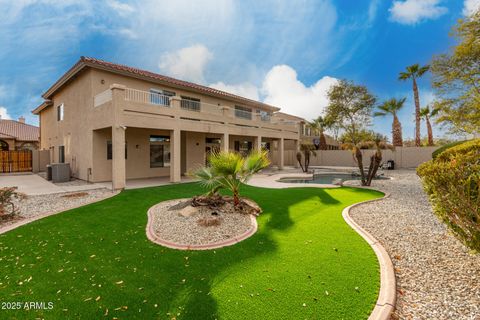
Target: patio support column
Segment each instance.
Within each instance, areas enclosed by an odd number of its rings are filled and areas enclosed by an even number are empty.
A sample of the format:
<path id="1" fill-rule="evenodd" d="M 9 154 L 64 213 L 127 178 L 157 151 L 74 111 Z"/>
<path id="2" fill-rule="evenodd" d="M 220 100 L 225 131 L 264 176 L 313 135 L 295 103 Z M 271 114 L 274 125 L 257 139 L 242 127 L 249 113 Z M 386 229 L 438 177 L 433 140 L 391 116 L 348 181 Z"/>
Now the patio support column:
<path id="1" fill-rule="evenodd" d="M 118 84 L 114 84 L 110 86 L 112 93 L 113 118 L 112 129 L 112 189 L 115 190 L 124 189 L 126 185 L 126 168 L 125 151 L 126 141 L 125 137 L 127 128 L 123 124 L 122 113 L 125 106 L 125 94 L 126 86 Z"/>
<path id="2" fill-rule="evenodd" d="M 181 182 L 181 129 L 175 129 L 171 131 L 170 138 L 171 153 L 170 166 L 170 181 L 175 183 L 176 182 Z"/>
<path id="3" fill-rule="evenodd" d="M 262 137 L 261 136 L 257 136 L 256 138 L 255 136 L 255 144 L 254 148 L 258 151 L 261 151 L 262 149 L 262 144 L 261 146 L 262 141 Z"/>
<path id="4" fill-rule="evenodd" d="M 125 151 L 125 134 L 126 128 L 115 124 L 112 128 L 112 189 L 115 190 L 124 189 L 126 184 L 126 174 Z"/>
<path id="5" fill-rule="evenodd" d="M 280 138 L 279 141 L 279 160 L 278 166 L 281 171 L 284 167 L 284 138 Z"/>
<path id="6" fill-rule="evenodd" d="M 295 168 L 299 168 L 299 164 L 297 160 L 296 162 L 296 156 L 297 154 L 300 150 L 300 141 L 298 140 L 294 140 L 294 166 Z"/>
<path id="7" fill-rule="evenodd" d="M 228 152 L 229 150 L 229 135 L 228 133 L 224 133 L 222 139 L 222 151 Z"/>

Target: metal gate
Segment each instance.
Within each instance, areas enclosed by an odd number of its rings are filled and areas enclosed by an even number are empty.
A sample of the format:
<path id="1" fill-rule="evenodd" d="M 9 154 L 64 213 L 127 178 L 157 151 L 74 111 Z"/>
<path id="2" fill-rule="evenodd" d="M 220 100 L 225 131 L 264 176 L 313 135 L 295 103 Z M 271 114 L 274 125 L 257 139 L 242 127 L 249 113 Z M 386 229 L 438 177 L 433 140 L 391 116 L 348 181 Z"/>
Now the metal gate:
<path id="1" fill-rule="evenodd" d="M 32 171 L 32 151 L 28 150 L 22 150 L 18 151 L 0 151 L 0 173 L 23 172 L 27 172 Z"/>

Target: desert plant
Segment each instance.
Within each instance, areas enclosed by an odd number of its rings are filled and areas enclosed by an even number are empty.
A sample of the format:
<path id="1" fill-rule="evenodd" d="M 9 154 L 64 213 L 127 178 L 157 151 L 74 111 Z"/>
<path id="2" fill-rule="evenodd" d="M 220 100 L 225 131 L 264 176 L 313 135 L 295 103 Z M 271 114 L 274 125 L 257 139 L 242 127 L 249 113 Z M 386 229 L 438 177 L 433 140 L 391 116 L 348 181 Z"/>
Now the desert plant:
<path id="1" fill-rule="evenodd" d="M 468 140 L 462 140 L 460 141 L 456 141 L 448 143 L 435 150 L 432 154 L 432 158 L 434 159 L 439 155 L 448 149 L 449 149 L 463 143 L 467 141 Z"/>
<path id="2" fill-rule="evenodd" d="M 377 135 L 373 141 L 363 141 L 356 144 L 349 143 L 341 145 L 344 150 L 351 150 L 356 161 L 360 172 L 362 186 L 370 186 L 373 179 L 375 177 L 382 160 L 382 149 L 394 149 L 394 146 L 387 143 L 382 135 Z M 366 174 L 363 163 L 363 158 L 362 149 L 369 149 L 374 147 L 375 151 L 374 153 L 370 158 L 370 163 Z"/>
<path id="3" fill-rule="evenodd" d="M 476 251 L 480 251 L 480 139 L 469 141 L 448 149 L 440 154 L 434 159 L 427 162 L 418 167 L 417 172 L 422 179 L 424 188 L 432 203 L 436 214 L 443 222 L 447 224 L 457 237 L 462 240 L 465 244 Z"/>
<path id="4" fill-rule="evenodd" d="M 319 144 L 318 148 L 321 150 L 327 150 L 327 144 L 324 132 L 327 125 L 325 119 L 320 116 L 307 124 L 314 131 L 315 135 L 319 134 Z"/>
<path id="5" fill-rule="evenodd" d="M 18 208 L 15 205 L 14 200 L 21 200 L 26 197 L 24 193 L 17 192 L 17 187 L 5 187 L 0 189 L 0 217 L 18 214 L 19 212 Z"/>
<path id="6" fill-rule="evenodd" d="M 303 172 L 308 172 L 310 161 L 310 159 L 311 155 L 316 156 L 316 152 L 315 151 L 316 149 L 314 145 L 310 144 L 301 144 L 300 147 L 300 151 L 297 152 L 296 157 L 297 160 Z M 302 162 L 302 157 L 303 159 L 303 165 Z"/>
<path id="7" fill-rule="evenodd" d="M 221 189 L 226 189 L 232 191 L 234 204 L 237 207 L 240 203 L 240 188 L 242 184 L 247 182 L 254 174 L 267 167 L 270 163 L 267 151 L 257 151 L 255 150 L 245 157 L 238 153 L 229 151 L 227 152 L 213 152 L 208 159 L 210 166 L 201 168 L 195 171 L 192 175 L 199 180 L 202 185 L 209 190 L 208 195 L 215 195 Z"/>
<path id="8" fill-rule="evenodd" d="M 429 106 L 420 109 L 420 117 L 426 121 L 427 130 L 428 138 L 428 146 L 432 146 L 434 145 L 432 128 L 430 119 L 431 120 L 434 116 L 435 117 L 438 112 L 438 109 L 433 109 L 431 110 Z"/>
<path id="9" fill-rule="evenodd" d="M 415 142 L 416 146 L 421 146 L 420 121 L 420 104 L 419 93 L 417 83 L 417 79 L 424 75 L 428 71 L 431 66 L 427 65 L 420 67 L 418 63 L 407 67 L 405 72 L 400 72 L 399 76 L 399 80 L 405 81 L 409 79 L 412 79 L 414 97 L 415 107 L 415 124 L 416 122 L 415 131 Z"/>
<path id="10" fill-rule="evenodd" d="M 379 116 L 385 116 L 389 114 L 393 115 L 392 132 L 392 142 L 394 146 L 402 146 L 403 144 L 402 133 L 402 129 L 401 124 L 398 118 L 398 112 L 403 106 L 405 102 L 406 98 L 404 98 L 397 100 L 395 97 L 384 102 L 378 107 L 379 111 L 375 112 L 374 116 L 378 117 Z"/>

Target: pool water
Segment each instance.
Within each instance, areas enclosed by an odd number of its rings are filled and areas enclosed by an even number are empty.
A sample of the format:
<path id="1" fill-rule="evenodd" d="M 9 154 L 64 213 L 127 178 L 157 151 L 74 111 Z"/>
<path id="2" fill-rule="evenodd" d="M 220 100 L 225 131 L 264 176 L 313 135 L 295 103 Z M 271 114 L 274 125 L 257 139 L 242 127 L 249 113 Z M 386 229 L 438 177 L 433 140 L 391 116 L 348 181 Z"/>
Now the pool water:
<path id="1" fill-rule="evenodd" d="M 332 184 L 334 180 L 339 179 L 343 181 L 352 180 L 361 180 L 361 177 L 357 175 L 345 173 L 327 173 L 323 174 L 314 174 L 313 179 L 301 178 L 281 178 L 278 182 L 291 183 L 299 183 L 320 184 Z M 375 180 L 382 179 L 388 179 L 382 176 L 374 178 Z"/>

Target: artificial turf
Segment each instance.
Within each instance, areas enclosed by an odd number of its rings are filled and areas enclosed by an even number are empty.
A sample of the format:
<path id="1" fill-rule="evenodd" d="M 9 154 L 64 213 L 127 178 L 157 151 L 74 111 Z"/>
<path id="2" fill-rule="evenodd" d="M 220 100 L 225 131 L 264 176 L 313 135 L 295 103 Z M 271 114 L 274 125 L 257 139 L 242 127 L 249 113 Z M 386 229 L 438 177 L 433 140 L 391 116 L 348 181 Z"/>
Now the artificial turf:
<path id="1" fill-rule="evenodd" d="M 375 255 L 367 243 L 344 222 L 341 212 L 344 207 L 360 201 L 382 197 L 381 193 L 370 190 L 350 188 L 326 189 L 313 188 L 267 189 L 246 186 L 242 188 L 242 195 L 252 198 L 260 204 L 264 212 L 258 219 L 259 229 L 254 236 L 234 246 L 208 251 L 179 251 L 162 247 L 149 241 L 145 234 L 148 208 L 163 200 L 189 197 L 204 192 L 194 183 L 124 191 L 112 198 L 46 218 L 0 235 L 0 318 L 5 319 L 115 319 L 366 319 L 376 303 L 379 286 L 379 268 Z M 24 310 L 24 302 L 54 302 L 51 310 Z M 4 302 L 22 302 L 21 310 L 6 310 Z"/>

